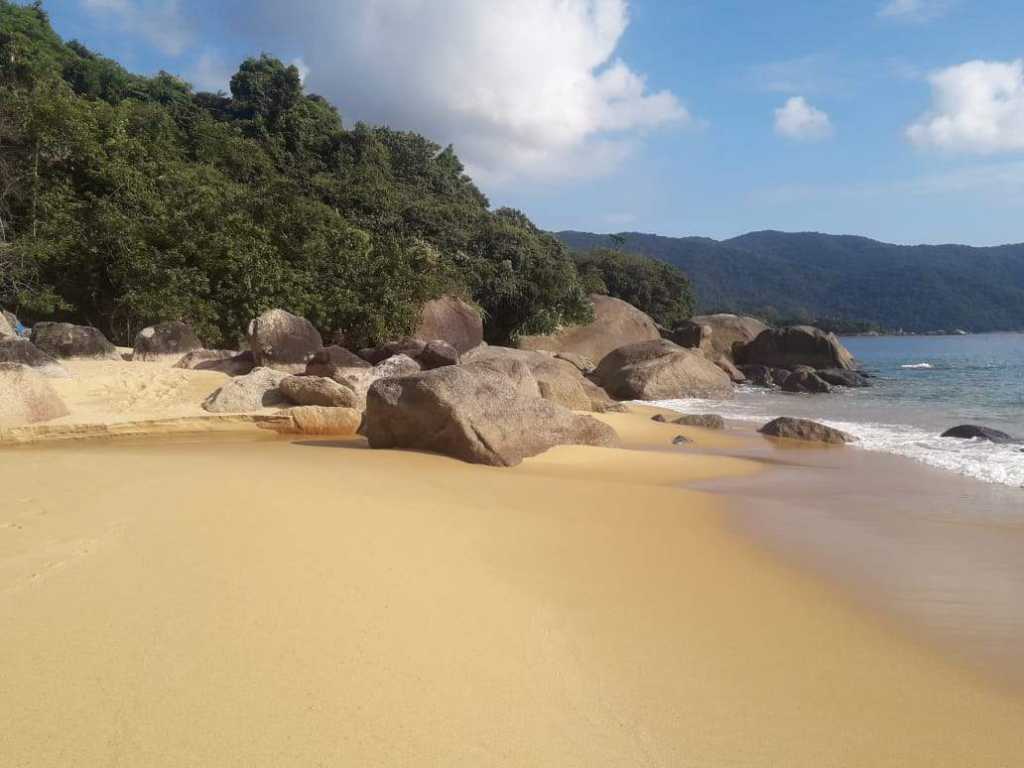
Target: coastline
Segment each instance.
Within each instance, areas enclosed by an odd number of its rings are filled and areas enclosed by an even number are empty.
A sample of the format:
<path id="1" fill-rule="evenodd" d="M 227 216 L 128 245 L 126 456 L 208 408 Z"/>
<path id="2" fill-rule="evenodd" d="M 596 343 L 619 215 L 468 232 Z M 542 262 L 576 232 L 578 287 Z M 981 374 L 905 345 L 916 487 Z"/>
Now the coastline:
<path id="1" fill-rule="evenodd" d="M 0 750 L 17 764 L 276 765 L 314 762 L 575 765 L 1010 765 L 1023 748 L 1024 698 L 1000 688 L 856 603 L 843 600 L 826 577 L 795 565 L 734 527 L 749 498 L 719 485 L 772 482 L 778 471 L 742 454 L 745 437 L 650 422 L 651 409 L 636 407 L 634 413 L 602 415 L 623 435 L 623 449 L 559 447 L 508 471 L 475 466 L 428 454 L 368 450 L 359 438 L 328 441 L 208 437 L 128 443 L 90 442 L 5 449 L 0 468 L 0 624 L 9 630 L 0 674 L 19 695 L 0 700 L 5 723 Z M 695 441 L 682 449 L 669 445 L 675 433 Z"/>

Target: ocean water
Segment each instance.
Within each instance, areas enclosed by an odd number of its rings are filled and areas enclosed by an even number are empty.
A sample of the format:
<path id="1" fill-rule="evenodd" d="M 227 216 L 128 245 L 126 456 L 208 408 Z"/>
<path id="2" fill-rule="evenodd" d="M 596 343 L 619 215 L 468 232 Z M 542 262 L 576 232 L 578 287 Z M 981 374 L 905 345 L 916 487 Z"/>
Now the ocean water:
<path id="1" fill-rule="evenodd" d="M 858 337 L 842 339 L 864 369 L 876 376 L 870 389 L 836 389 L 833 395 L 790 394 L 753 387 L 740 387 L 733 399 L 723 401 L 691 400 L 666 401 L 658 404 L 683 413 L 716 412 L 730 419 L 762 423 L 779 416 L 810 418 L 856 435 L 859 449 L 896 454 L 986 482 L 1024 488 L 1024 445 L 1004 445 L 939 438 L 940 433 L 958 424 L 975 424 L 992 427 L 1024 440 L 1024 334 L 987 334 L 950 337 Z"/>

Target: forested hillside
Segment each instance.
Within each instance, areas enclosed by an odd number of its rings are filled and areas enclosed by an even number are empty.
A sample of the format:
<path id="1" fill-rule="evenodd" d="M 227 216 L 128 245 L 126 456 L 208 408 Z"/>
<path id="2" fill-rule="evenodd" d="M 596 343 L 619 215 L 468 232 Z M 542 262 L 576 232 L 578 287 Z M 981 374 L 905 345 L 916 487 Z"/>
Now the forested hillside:
<path id="1" fill-rule="evenodd" d="M 409 331 L 423 301 L 446 292 L 472 299 L 484 312 L 488 339 L 501 342 L 522 333 L 547 332 L 560 323 L 587 319 L 591 309 L 575 264 L 561 244 L 516 210 L 490 210 L 488 201 L 465 174 L 455 152 L 416 134 L 360 124 L 347 128 L 335 107 L 304 89 L 297 69 L 268 56 L 246 60 L 231 80 L 230 94 L 198 93 L 172 74 L 140 77 L 75 42 L 64 43 L 51 29 L 43 4 L 0 1 L 0 305 L 17 311 L 27 321 L 45 318 L 93 324 L 121 343 L 152 322 L 176 319 L 190 321 L 208 345 L 230 344 L 256 314 L 275 305 L 306 316 L 324 331 L 340 331 L 353 346 L 390 339 Z"/>
<path id="2" fill-rule="evenodd" d="M 688 274 L 693 283 L 700 311 L 733 311 L 757 314 L 775 322 L 808 321 L 840 330 L 903 329 L 909 332 L 962 329 L 975 332 L 1024 329 L 1024 245 L 978 248 L 956 245 L 900 247 L 860 237 L 804 233 L 767 232 L 750 233 L 724 242 L 698 237 L 672 238 L 635 233 L 612 236 L 575 232 L 561 232 L 557 236 L 571 248 L 583 250 L 617 245 L 676 266 Z"/>

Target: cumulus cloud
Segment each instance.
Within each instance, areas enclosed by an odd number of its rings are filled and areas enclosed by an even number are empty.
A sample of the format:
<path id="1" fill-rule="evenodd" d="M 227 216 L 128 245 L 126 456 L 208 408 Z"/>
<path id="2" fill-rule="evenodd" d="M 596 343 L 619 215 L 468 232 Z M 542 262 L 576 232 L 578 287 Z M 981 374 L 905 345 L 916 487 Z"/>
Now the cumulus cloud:
<path id="1" fill-rule="evenodd" d="M 687 110 L 672 92 L 650 90 L 644 77 L 615 55 L 628 23 L 627 0 L 357 0 L 294 0 L 286 5 L 276 0 L 253 0 L 245 4 L 247 25 L 261 38 L 285 39 L 309 66 L 307 86 L 334 101 L 346 117 L 418 130 L 442 143 L 452 142 L 474 175 L 491 184 L 514 179 L 554 180 L 599 175 L 622 163 L 645 130 L 691 121 Z"/>
<path id="2" fill-rule="evenodd" d="M 193 85 L 196 90 L 214 93 L 221 92 L 228 92 L 231 78 L 236 70 L 220 53 L 212 51 L 205 51 L 196 58 L 194 63 L 186 74 L 186 79 Z"/>
<path id="3" fill-rule="evenodd" d="M 775 110 L 775 129 L 777 134 L 786 138 L 803 141 L 810 141 L 823 139 L 829 137 L 834 132 L 831 120 L 827 114 L 809 104 L 804 97 L 792 97 L 781 107 Z"/>
<path id="4" fill-rule="evenodd" d="M 1024 59 L 1009 62 L 971 61 L 936 72 L 929 77 L 933 92 L 933 109 L 907 128 L 907 135 L 915 145 L 969 153 L 986 154 L 1024 150 Z"/>
<path id="5" fill-rule="evenodd" d="M 888 0 L 879 8 L 878 15 L 883 18 L 913 22 L 926 22 L 944 16 L 951 9 L 954 0 Z"/>
<path id="6" fill-rule="evenodd" d="M 183 11 L 181 0 L 81 0 L 83 7 L 98 16 L 110 18 L 115 21 L 128 33 L 139 34 L 164 53 L 174 56 L 180 55 L 190 43 L 193 37 L 193 30 Z"/>

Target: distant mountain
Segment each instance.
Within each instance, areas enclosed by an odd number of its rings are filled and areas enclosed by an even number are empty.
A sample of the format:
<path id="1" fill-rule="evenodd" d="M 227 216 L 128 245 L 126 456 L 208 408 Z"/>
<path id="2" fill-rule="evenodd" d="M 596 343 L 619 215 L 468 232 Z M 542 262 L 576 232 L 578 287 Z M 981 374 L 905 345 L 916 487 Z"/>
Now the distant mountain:
<path id="1" fill-rule="evenodd" d="M 840 328 L 876 327 L 883 330 L 903 329 L 909 332 L 962 329 L 974 332 L 1024 329 L 1024 244 L 982 248 L 957 245 L 899 246 L 860 237 L 809 233 L 757 232 L 722 241 L 698 237 L 673 238 L 629 232 L 616 236 L 567 231 L 555 235 L 573 250 L 587 250 L 597 247 L 623 248 L 666 262 L 685 270 L 694 285 L 700 311 L 730 311 L 758 314 L 776 321 L 817 321 Z"/>

